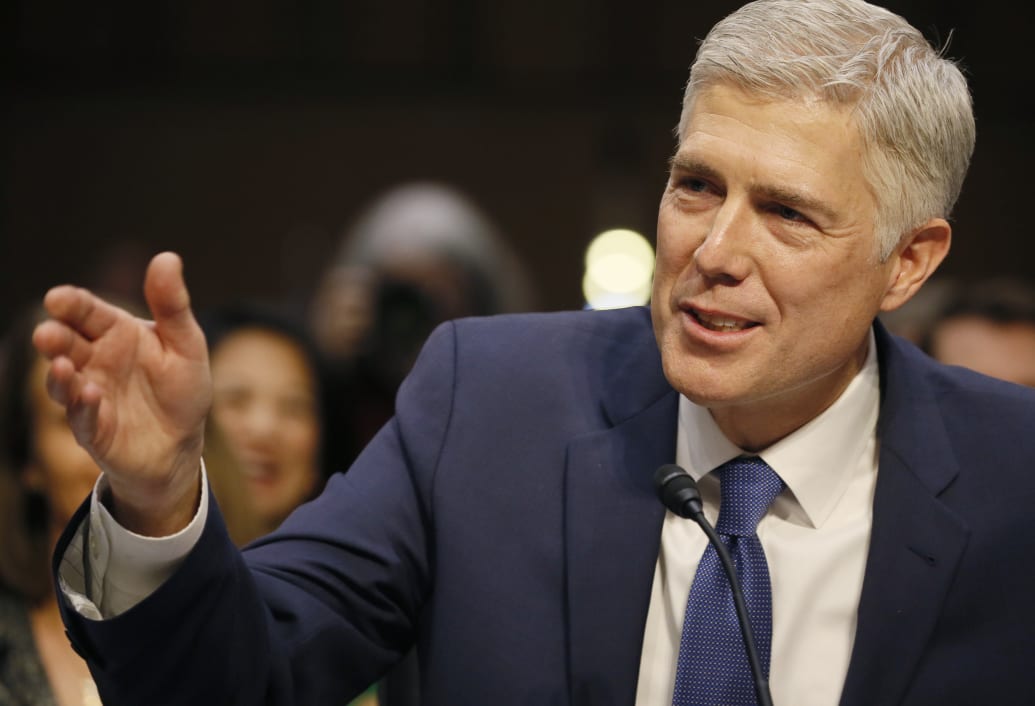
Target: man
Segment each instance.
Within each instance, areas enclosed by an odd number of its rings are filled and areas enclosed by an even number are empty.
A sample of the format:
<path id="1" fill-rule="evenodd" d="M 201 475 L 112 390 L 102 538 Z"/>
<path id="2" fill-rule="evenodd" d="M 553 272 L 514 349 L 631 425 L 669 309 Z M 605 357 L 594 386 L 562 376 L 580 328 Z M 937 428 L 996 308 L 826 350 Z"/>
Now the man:
<path id="1" fill-rule="evenodd" d="M 1035 288 L 1019 280 L 999 278 L 958 286 L 939 312 L 923 339 L 923 349 L 936 359 L 947 364 L 963 366 L 990 376 L 1035 388 Z"/>
<path id="2" fill-rule="evenodd" d="M 907 302 L 947 255 L 951 231 L 946 219 L 959 191 L 973 145 L 973 120 L 965 80 L 901 18 L 857 0 L 764 0 L 749 4 L 716 26 L 700 47 L 687 87 L 677 149 L 659 211 L 656 280 L 651 308 L 478 319 L 447 324 L 433 335 L 398 398 L 397 414 L 349 470 L 272 536 L 241 555 L 229 543 L 198 470 L 209 385 L 204 343 L 193 320 L 177 257 L 156 257 L 144 282 L 155 324 L 137 322 L 79 289 L 58 287 L 45 297 L 53 319 L 36 330 L 36 346 L 53 360 L 49 387 L 106 473 L 95 499 L 82 508 L 58 552 L 70 639 L 87 658 L 107 703 L 341 703 L 417 643 L 425 704 L 664 704 L 753 702 L 743 694 L 743 655 L 729 638 L 729 614 L 712 615 L 695 588 L 715 579 L 702 534 L 659 504 L 651 476 L 674 459 L 700 480 L 706 515 L 722 524 L 732 487 L 764 475 L 773 490 L 749 530 L 724 532 L 732 547 L 750 547 L 751 618 L 778 705 L 968 704 L 1024 701 L 1035 623 L 1022 607 L 1035 589 L 1035 542 L 1027 520 L 1035 491 L 1030 469 L 1035 398 L 1029 391 L 938 365 L 873 324 L 875 315 Z M 730 603 L 727 585 L 714 594 Z"/>

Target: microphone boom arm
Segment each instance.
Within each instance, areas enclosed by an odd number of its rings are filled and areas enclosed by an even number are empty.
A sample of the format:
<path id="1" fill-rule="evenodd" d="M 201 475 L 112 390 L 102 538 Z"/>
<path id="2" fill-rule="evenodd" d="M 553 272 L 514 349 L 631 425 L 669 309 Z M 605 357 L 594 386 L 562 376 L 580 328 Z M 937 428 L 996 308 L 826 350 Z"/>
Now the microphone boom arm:
<path id="1" fill-rule="evenodd" d="M 733 563 L 725 544 L 701 512 L 699 515 L 691 518 L 701 527 L 714 547 L 733 588 L 732 593 L 742 637 L 744 642 L 751 671 L 754 679 L 758 706 L 773 706 L 767 680 L 762 669 L 745 601 Z"/>

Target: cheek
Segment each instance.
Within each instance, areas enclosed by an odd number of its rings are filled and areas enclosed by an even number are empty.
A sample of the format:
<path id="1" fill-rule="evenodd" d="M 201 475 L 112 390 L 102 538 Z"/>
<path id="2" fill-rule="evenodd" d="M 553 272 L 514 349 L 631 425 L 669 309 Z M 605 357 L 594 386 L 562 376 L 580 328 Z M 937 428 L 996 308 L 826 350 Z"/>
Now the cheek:
<path id="1" fill-rule="evenodd" d="M 215 404 L 212 411 L 212 421 L 222 435 L 226 443 L 237 453 L 243 444 L 247 428 L 247 415 L 240 410 Z"/>
<path id="2" fill-rule="evenodd" d="M 772 248 L 757 259 L 760 278 L 773 300 L 788 313 L 795 312 L 801 315 L 830 316 L 837 318 L 850 317 L 859 307 L 870 308 L 876 293 L 877 281 L 871 265 L 854 258 L 850 254 L 818 253 L 811 256 L 791 251 L 782 251 Z"/>
<path id="3" fill-rule="evenodd" d="M 663 203 L 659 213 L 657 228 L 657 238 L 656 275 L 672 280 L 676 278 L 692 264 L 696 250 L 703 240 L 708 227 L 701 214 L 694 215 L 679 212 L 675 207 Z"/>
<path id="4" fill-rule="evenodd" d="M 285 451 L 294 459 L 305 460 L 305 465 L 311 466 L 315 464 L 319 434 L 315 420 L 288 420 L 283 423 L 282 430 L 283 434 L 282 438 Z"/>
<path id="5" fill-rule="evenodd" d="M 287 424 L 282 435 L 282 452 L 287 462 L 284 467 L 288 472 L 285 482 L 287 486 L 294 489 L 295 502 L 299 503 L 305 500 L 312 492 L 320 475 L 318 453 L 319 436 L 313 424 L 303 425 Z"/>
<path id="6" fill-rule="evenodd" d="M 658 300 L 664 300 L 687 263 L 692 257 L 692 253 L 687 254 L 674 242 L 675 238 L 664 236 L 659 232 L 656 254 L 653 287 L 653 297 Z"/>

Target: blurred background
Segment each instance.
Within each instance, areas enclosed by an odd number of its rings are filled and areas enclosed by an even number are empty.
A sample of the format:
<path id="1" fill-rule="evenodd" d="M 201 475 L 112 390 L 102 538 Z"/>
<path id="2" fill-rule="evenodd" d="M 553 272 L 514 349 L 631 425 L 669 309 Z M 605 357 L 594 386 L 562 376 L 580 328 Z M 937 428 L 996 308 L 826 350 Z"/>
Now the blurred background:
<path id="1" fill-rule="evenodd" d="M 241 298 L 260 298 L 308 306 L 320 275 L 339 251 L 341 239 L 371 201 L 397 183 L 429 179 L 454 185 L 478 204 L 529 272 L 532 308 L 562 309 L 582 307 L 583 254 L 593 235 L 608 228 L 633 228 L 653 238 L 656 204 L 665 180 L 684 80 L 699 37 L 740 2 L 668 0 L 222 0 L 95 0 L 7 0 L 0 11 L 3 88 L 0 107 L 0 329 L 26 301 L 38 299 L 50 284 L 68 281 L 137 293 L 142 263 L 156 250 L 171 248 L 183 253 L 196 305 L 205 308 Z M 962 278 L 1000 274 L 1035 279 L 1029 218 L 1034 90 L 1027 10 L 1007 1 L 902 0 L 886 3 L 940 44 L 952 33 L 949 55 L 962 61 L 970 75 L 978 119 L 978 149 L 955 216 L 956 236 L 945 273 Z"/>

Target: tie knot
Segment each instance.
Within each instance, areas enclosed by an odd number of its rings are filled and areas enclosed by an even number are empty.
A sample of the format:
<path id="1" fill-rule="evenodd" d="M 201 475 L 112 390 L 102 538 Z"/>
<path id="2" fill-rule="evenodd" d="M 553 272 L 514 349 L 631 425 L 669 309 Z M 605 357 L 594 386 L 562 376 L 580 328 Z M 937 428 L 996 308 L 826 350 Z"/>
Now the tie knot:
<path id="1" fill-rule="evenodd" d="M 759 522 L 766 512 L 769 506 L 784 487 L 783 482 L 773 469 L 759 457 L 735 458 L 712 471 L 719 476 L 721 497 L 720 509 L 715 531 L 721 534 L 743 536 L 754 535 Z"/>

